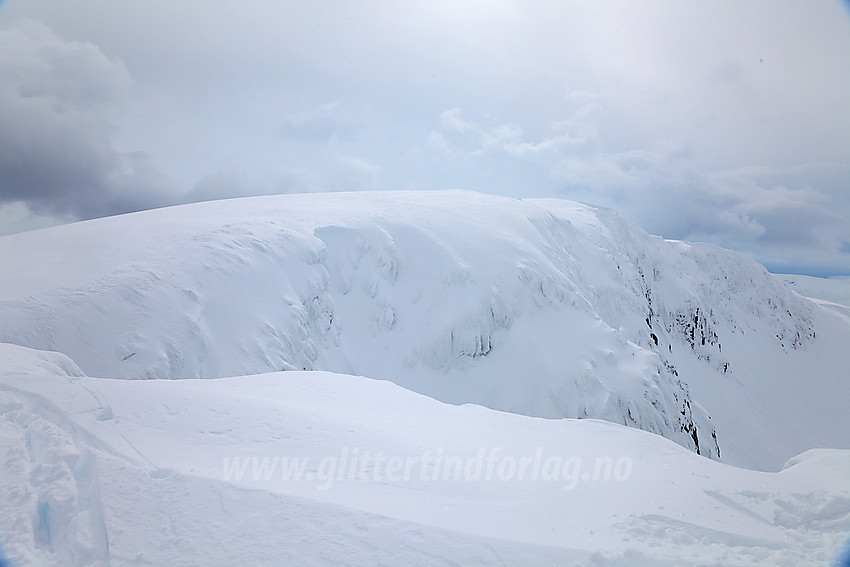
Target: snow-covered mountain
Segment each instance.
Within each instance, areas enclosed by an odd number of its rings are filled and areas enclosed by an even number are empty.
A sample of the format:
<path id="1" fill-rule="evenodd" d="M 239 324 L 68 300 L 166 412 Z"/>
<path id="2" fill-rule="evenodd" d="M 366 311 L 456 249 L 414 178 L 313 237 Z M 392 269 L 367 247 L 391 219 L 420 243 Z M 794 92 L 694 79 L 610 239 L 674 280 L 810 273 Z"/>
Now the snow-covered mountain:
<path id="1" fill-rule="evenodd" d="M 282 564 L 344 565 L 824 565 L 837 556 L 850 527 L 850 379 L 850 321 L 844 308 L 810 302 L 759 266 L 730 251 L 651 237 L 609 211 L 557 200 L 517 200 L 460 192 L 402 192 L 280 196 L 205 203 L 73 224 L 0 239 L 0 543 L 16 565 L 50 564 L 84 566 Z"/>
<path id="2" fill-rule="evenodd" d="M 322 370 L 391 380 L 404 387 L 453 404 L 472 403 L 529 416 L 597 418 L 657 433 L 707 457 L 759 469 L 776 471 L 790 457 L 813 447 L 850 447 L 850 380 L 850 324 L 843 314 L 818 307 L 742 256 L 712 246 L 669 241 L 648 235 L 610 211 L 560 200 L 520 200 L 462 192 L 383 192 L 273 196 L 195 204 L 67 225 L 0 239 L 0 341 L 65 354 L 89 376 L 129 378 L 209 378 L 288 370 Z"/>

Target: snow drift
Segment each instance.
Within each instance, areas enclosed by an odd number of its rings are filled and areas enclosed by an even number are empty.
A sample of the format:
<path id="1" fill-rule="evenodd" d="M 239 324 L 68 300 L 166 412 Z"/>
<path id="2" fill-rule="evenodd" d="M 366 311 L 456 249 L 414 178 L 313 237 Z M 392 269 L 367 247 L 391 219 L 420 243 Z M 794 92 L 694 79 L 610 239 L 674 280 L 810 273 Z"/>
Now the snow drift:
<path id="1" fill-rule="evenodd" d="M 473 403 L 530 416 L 598 418 L 660 434 L 702 455 L 750 467 L 776 470 L 790 457 L 812 447 L 848 447 L 850 385 L 846 379 L 850 326 L 841 313 L 820 309 L 743 256 L 707 245 L 668 241 L 648 235 L 610 211 L 559 200 L 519 200 L 462 192 L 382 192 L 275 196 L 195 204 L 74 224 L 0 238 L 0 341 L 66 354 L 86 375 L 135 379 L 221 377 L 287 370 L 324 370 L 391 380 L 407 388 L 452 404 Z"/>
<path id="2" fill-rule="evenodd" d="M 389 382 L 322 372 L 297 371 L 211 380 L 141 381 L 85 378 L 66 356 L 0 343 L 0 504 L 0 538 L 15 565 L 129 566 L 134 565 L 608 565 L 823 566 L 837 556 L 850 526 L 850 450 L 812 450 L 796 457 L 777 473 L 750 471 L 711 461 L 656 435 L 597 420 L 551 420 L 506 413 L 471 405 L 453 406 L 413 393 Z"/>

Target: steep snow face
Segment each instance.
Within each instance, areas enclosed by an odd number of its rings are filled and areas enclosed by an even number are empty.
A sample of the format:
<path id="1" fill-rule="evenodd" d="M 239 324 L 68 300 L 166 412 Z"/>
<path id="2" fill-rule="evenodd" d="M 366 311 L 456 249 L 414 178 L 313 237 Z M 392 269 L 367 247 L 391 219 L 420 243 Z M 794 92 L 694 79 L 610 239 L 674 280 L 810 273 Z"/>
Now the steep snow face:
<path id="1" fill-rule="evenodd" d="M 850 420 L 829 404 L 850 400 L 847 384 L 837 384 L 848 355 L 819 348 L 818 320 L 828 316 L 749 260 L 715 247 L 665 241 L 647 234 L 608 211 L 559 200 L 518 200 L 461 192 L 383 192 L 276 196 L 197 204 L 86 222 L 0 239 L 0 255 L 8 266 L 0 276 L 0 341 L 65 353 L 89 375 L 134 378 L 218 377 L 281 370 L 321 369 L 387 379 L 449 403 L 474 403 L 531 416 L 600 418 L 658 433 L 703 455 L 760 468 L 778 468 L 785 459 L 812 446 L 844 446 Z M 764 424 L 764 415 L 785 415 L 791 406 L 775 391 L 805 382 L 813 401 L 790 400 L 819 423 L 801 432 L 796 424 Z M 823 320 L 833 340 L 850 339 L 846 320 Z M 752 359 L 774 361 L 775 375 L 763 375 Z M 766 436 L 783 442 L 756 452 Z"/>

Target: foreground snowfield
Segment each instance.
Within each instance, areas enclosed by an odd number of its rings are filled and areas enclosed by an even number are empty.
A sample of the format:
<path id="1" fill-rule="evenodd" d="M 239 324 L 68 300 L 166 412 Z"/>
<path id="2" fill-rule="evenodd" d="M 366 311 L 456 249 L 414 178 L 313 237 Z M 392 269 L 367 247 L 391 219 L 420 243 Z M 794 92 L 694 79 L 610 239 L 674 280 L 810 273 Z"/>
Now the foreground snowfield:
<path id="1" fill-rule="evenodd" d="M 4 345 L 0 348 L 0 451 L 4 456 L 0 528 L 8 553 L 18 565 L 221 565 L 244 564 L 313 565 L 754 565 L 826 565 L 836 557 L 850 525 L 850 450 L 812 450 L 792 460 L 781 473 L 755 472 L 711 461 L 656 435 L 597 420 L 550 420 L 500 412 L 474 405 L 450 406 L 387 382 L 323 372 L 288 372 L 216 380 L 138 381 L 87 378 L 63 355 Z"/>
<path id="2" fill-rule="evenodd" d="M 374 564 L 823 565 L 835 557 L 850 528 L 850 315 L 840 304 L 807 300 L 759 265 L 717 247 L 668 241 L 648 235 L 609 211 L 558 200 L 518 200 L 461 192 L 406 192 L 274 196 L 197 204 L 92 221 L 0 238 L 0 542 L 18 565 Z"/>

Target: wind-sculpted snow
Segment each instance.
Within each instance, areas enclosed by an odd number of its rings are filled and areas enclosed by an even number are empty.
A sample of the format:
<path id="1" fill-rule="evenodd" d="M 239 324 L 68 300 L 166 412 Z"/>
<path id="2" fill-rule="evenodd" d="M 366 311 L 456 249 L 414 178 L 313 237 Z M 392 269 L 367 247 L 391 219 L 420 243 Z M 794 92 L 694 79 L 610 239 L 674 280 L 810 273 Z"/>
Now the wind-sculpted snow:
<path id="1" fill-rule="evenodd" d="M 818 449 L 795 456 L 778 472 L 749 471 L 704 459 L 656 435 L 597 420 L 546 420 L 476 407 L 447 405 L 385 381 L 329 373 L 295 371 L 212 380 L 140 381 L 83 377 L 63 355 L 0 344 L 0 530 L 3 545 L 15 565 L 123 566 L 128 565 L 597 565 L 606 567 L 692 565 L 826 566 L 838 555 L 850 528 L 850 450 Z"/>
<path id="2" fill-rule="evenodd" d="M 789 457 L 813 446 L 846 446 L 850 420 L 829 406 L 850 399 L 847 385 L 831 386 L 848 355 L 824 354 L 817 321 L 828 316 L 748 259 L 711 246 L 667 241 L 648 235 L 611 212 L 560 200 L 519 200 L 461 192 L 384 192 L 277 196 L 196 204 L 86 222 L 0 239 L 0 254 L 8 264 L 0 278 L 0 341 L 65 353 L 88 375 L 136 379 L 234 376 L 281 370 L 324 370 L 382 378 L 449 403 L 473 403 L 530 416 L 599 418 L 657 433 L 708 457 L 761 468 L 776 468 Z M 806 431 L 765 423 L 761 416 L 790 411 L 783 396 L 815 415 L 818 425 Z M 845 321 L 823 319 L 834 342 L 850 338 Z M 815 395 L 802 402 L 797 395 L 804 379 Z M 754 365 L 754 358 L 768 361 L 769 376 Z M 780 436 L 775 446 L 764 437 Z"/>

